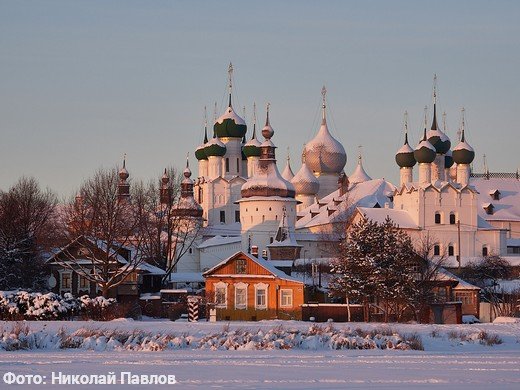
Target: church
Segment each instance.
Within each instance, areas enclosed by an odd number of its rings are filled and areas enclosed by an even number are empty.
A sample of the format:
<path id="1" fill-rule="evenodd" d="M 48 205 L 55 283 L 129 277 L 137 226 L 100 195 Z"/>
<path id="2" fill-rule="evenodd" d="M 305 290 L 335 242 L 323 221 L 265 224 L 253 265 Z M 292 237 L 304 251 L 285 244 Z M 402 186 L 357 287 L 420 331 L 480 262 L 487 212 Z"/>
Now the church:
<path id="1" fill-rule="evenodd" d="M 426 110 L 422 137 L 415 149 L 408 143 L 408 126 L 405 114 L 403 146 L 394 155 L 401 181 L 395 185 L 383 179 L 372 179 L 364 169 L 360 154 L 355 169 L 349 176 L 344 171 L 347 160 L 346 148 L 331 134 L 327 121 L 326 88 L 322 89 L 321 123 L 314 138 L 307 142 L 302 151 L 301 165 L 295 175 L 288 157 L 283 171 L 277 165 L 275 130 L 272 125 L 268 105 L 265 110 L 265 126 L 257 126 L 255 111 L 251 130 L 233 107 L 232 65 L 229 67 L 229 104 L 223 114 L 215 119 L 210 139 L 206 120 L 204 141 L 194 151 L 199 165 L 196 179 L 185 178 L 193 183 L 191 208 L 202 208 L 201 222 L 204 227 L 190 249 L 178 261 L 171 280 L 179 285 L 202 278 L 202 274 L 239 251 L 256 255 L 282 270 L 290 270 L 296 264 L 328 263 L 334 256 L 337 243 L 343 237 L 346 224 L 360 217 L 382 222 L 388 216 L 416 242 L 426 237 L 434 241 L 432 256 L 447 256 L 449 267 L 460 267 L 472 260 L 490 255 L 506 257 L 514 265 L 519 265 L 520 239 L 520 183 L 518 174 L 473 173 L 472 168 L 475 153 L 465 133 L 464 109 L 458 139 L 452 143 L 438 123 L 436 81 L 433 90 L 433 115 L 429 127 Z"/>

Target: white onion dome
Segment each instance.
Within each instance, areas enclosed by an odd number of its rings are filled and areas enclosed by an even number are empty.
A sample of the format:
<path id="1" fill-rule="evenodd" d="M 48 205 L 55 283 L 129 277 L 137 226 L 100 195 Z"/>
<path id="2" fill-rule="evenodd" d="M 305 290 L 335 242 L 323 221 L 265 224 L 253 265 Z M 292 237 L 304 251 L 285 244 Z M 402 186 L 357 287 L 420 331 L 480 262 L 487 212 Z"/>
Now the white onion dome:
<path id="1" fill-rule="evenodd" d="M 263 130 L 262 133 L 266 139 L 260 146 L 261 152 L 258 165 L 258 168 L 255 172 L 254 176 L 249 179 L 241 188 L 241 194 L 242 198 L 246 198 L 256 196 L 267 197 L 274 196 L 295 198 L 295 190 L 292 184 L 281 176 L 276 165 L 275 152 L 276 146 L 272 143 L 271 138 L 274 132 L 269 122 L 269 116 L 267 115 L 266 125 Z"/>
<path id="2" fill-rule="evenodd" d="M 462 128 L 462 133 L 461 140 L 457 146 L 453 149 L 452 153 L 454 162 L 458 164 L 471 164 L 474 159 L 475 155 L 474 149 L 467 143 L 465 139 L 464 128 Z"/>
<path id="3" fill-rule="evenodd" d="M 368 181 L 373 179 L 365 172 L 362 162 L 362 159 L 361 154 L 358 158 L 358 163 L 354 171 L 348 178 L 351 183 L 360 183 Z"/>
<path id="4" fill-rule="evenodd" d="M 438 127 L 436 115 L 436 105 L 434 102 L 434 111 L 431 129 L 427 133 L 427 137 L 429 142 L 435 147 L 436 153 L 440 154 L 444 154 L 448 152 L 451 146 L 451 142 L 447 135 Z"/>
<path id="5" fill-rule="evenodd" d="M 199 161 L 202 160 L 207 160 L 207 157 L 204 150 L 206 145 L 208 142 L 207 131 L 207 127 L 205 127 L 203 143 L 200 145 L 199 145 L 195 151 L 195 156 Z"/>
<path id="6" fill-rule="evenodd" d="M 224 156 L 226 152 L 226 146 L 222 143 L 218 137 L 214 136 L 206 145 L 204 148 L 204 152 L 207 157 L 214 156 Z"/>
<path id="7" fill-rule="evenodd" d="M 294 186 L 297 195 L 316 195 L 319 190 L 319 182 L 309 168 L 306 163 L 306 156 L 304 150 L 302 157 L 302 164 L 300 169 L 292 179 L 291 182 Z"/>
<path id="8" fill-rule="evenodd" d="M 419 163 L 431 163 L 435 160 L 436 156 L 436 150 L 433 146 L 427 139 L 426 133 L 426 129 L 425 127 L 423 138 L 414 151 L 414 156 L 415 160 Z"/>
<path id="9" fill-rule="evenodd" d="M 451 149 L 450 151 L 449 149 L 444 156 L 445 162 L 445 168 L 450 168 L 453 166 L 454 162 Z"/>
<path id="10" fill-rule="evenodd" d="M 334 138 L 330 133 L 327 124 L 325 113 L 325 98 L 322 107 L 322 122 L 319 130 L 316 136 L 311 141 L 306 144 L 305 150 L 307 166 L 314 172 L 340 174 L 343 170 L 347 161 L 347 156 L 344 148 L 341 143 Z M 325 90 L 321 93 L 325 96 Z"/>
<path id="11" fill-rule="evenodd" d="M 411 168 L 416 164 L 416 160 L 414 156 L 414 151 L 411 147 L 408 142 L 408 136 L 406 132 L 405 137 L 405 141 L 403 145 L 397 152 L 395 156 L 395 160 L 398 166 L 402 168 L 406 167 Z"/>
<path id="12" fill-rule="evenodd" d="M 286 180 L 290 182 L 294 176 L 294 174 L 290 165 L 290 158 L 291 157 L 287 156 L 286 165 L 282 173 L 282 177 Z"/>
<path id="13" fill-rule="evenodd" d="M 254 124 L 252 138 L 242 147 L 242 151 L 245 156 L 248 157 L 259 157 L 261 152 L 260 148 L 261 144 L 258 140 L 256 136 L 256 124 Z"/>

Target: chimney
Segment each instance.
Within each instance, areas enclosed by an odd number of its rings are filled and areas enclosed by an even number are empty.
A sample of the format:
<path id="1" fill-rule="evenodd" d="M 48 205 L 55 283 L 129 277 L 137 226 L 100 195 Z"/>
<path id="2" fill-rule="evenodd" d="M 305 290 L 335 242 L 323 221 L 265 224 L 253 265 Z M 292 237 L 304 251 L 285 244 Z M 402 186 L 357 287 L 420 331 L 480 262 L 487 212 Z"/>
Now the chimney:
<path id="1" fill-rule="evenodd" d="M 258 257 L 258 246 L 254 245 L 251 248 L 251 254 L 256 257 Z"/>

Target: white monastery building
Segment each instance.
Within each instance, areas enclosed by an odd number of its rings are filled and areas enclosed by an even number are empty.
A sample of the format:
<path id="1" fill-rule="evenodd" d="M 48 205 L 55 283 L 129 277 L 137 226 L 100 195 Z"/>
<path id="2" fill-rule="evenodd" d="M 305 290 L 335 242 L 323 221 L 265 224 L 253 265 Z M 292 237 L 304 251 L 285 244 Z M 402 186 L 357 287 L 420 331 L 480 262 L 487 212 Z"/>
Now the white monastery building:
<path id="1" fill-rule="evenodd" d="M 447 254 L 453 267 L 479 257 L 495 254 L 512 259 L 515 265 L 520 259 L 520 184 L 518 172 L 511 174 L 473 174 L 471 167 L 475 154 L 465 133 L 465 121 L 463 109 L 458 140 L 452 142 L 438 124 L 436 79 L 433 92 L 433 118 L 429 127 L 425 121 L 421 142 L 414 148 L 409 145 L 407 120 L 405 115 L 404 145 L 396 152 L 395 160 L 400 172 L 400 183 L 394 185 L 383 179 L 372 179 L 365 171 L 360 153 L 354 172 L 348 176 L 344 171 L 347 160 L 345 148 L 330 132 L 327 122 L 326 89 L 322 88 L 322 120 L 314 138 L 308 141 L 302 151 L 301 167 L 294 173 L 288 157 L 282 174 L 277 167 L 275 135 L 267 105 L 264 126 L 258 139 L 255 107 L 252 130 L 248 131 L 247 123 L 233 109 L 232 68 L 230 64 L 229 73 L 229 99 L 227 108 L 214 122 L 212 136 L 209 140 L 206 121 L 204 141 L 194 152 L 198 162 L 198 176 L 193 182 L 193 208 L 202 207 L 203 231 L 200 237 L 180 260 L 172 277 L 177 281 L 187 280 L 209 269 L 238 251 L 257 254 L 280 268 L 290 268 L 294 262 L 328 262 L 334 255 L 335 245 L 344 233 L 347 222 L 357 218 L 367 218 L 382 222 L 388 217 L 409 233 L 413 240 L 421 240 L 427 237 L 435 242 L 433 255 Z M 186 174 L 186 180 L 193 180 Z"/>

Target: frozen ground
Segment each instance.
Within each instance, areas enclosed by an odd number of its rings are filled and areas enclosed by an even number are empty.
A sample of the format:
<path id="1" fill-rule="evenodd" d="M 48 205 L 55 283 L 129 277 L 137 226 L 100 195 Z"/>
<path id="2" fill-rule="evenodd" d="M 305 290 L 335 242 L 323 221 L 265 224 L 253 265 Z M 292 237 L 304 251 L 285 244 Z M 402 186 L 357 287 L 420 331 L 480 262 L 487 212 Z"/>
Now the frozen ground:
<path id="1" fill-rule="evenodd" d="M 520 324 L 438 325 L 391 325 L 398 333 L 418 333 L 422 338 L 425 351 L 374 350 L 349 350 L 337 351 L 320 348 L 313 350 L 271 350 L 239 351 L 184 349 L 155 352 L 115 351 L 97 352 L 79 349 L 0 352 L 0 375 L 9 371 L 18 374 L 38 374 L 50 376 L 52 371 L 68 374 L 103 374 L 126 371 L 138 374 L 175 374 L 178 381 L 177 388 L 317 389 L 388 388 L 400 389 L 404 388 L 483 389 L 520 389 Z M 224 324 L 155 322 L 137 322 L 115 321 L 110 323 L 58 322 L 28 324 L 35 330 L 55 331 L 62 327 L 70 331 L 83 328 L 98 329 L 145 329 L 149 332 L 203 334 L 222 331 Z M 229 329 L 268 330 L 281 324 L 287 328 L 307 330 L 310 323 L 277 322 L 231 323 Z M 460 336 L 478 333 L 483 330 L 501 337 L 503 344 L 487 346 Z M 382 325 L 375 324 L 334 324 L 335 328 L 358 327 L 369 330 Z M 47 385 L 30 388 L 51 388 Z M 88 388 L 80 385 L 72 388 Z M 12 325 L 3 323 L 4 327 Z M 130 386 L 136 388 L 147 386 Z M 8 386 L 1 384 L 2 389 Z M 108 386 L 114 388 L 124 386 Z"/>

